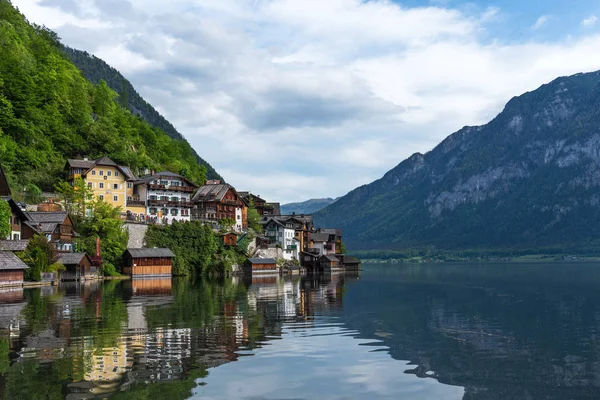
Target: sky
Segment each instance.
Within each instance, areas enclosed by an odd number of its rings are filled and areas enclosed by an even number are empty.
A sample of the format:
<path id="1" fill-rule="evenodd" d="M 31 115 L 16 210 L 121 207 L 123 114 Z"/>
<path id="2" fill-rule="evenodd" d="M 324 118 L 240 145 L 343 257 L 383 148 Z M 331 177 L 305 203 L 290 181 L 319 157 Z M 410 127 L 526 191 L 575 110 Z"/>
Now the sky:
<path id="1" fill-rule="evenodd" d="M 66 45 L 92 53 L 120 71 L 133 84 L 137 91 L 179 130 L 202 157 L 239 190 L 249 190 L 269 201 L 288 202 L 343 195 L 356 187 L 374 181 L 414 152 L 428 152 L 447 136 L 467 125 L 482 125 L 497 115 L 509 99 L 561 76 L 600 69 L 600 0 L 500 0 L 496 1 L 424 0 L 169 0 L 11 0 L 30 21 L 54 29 Z"/>

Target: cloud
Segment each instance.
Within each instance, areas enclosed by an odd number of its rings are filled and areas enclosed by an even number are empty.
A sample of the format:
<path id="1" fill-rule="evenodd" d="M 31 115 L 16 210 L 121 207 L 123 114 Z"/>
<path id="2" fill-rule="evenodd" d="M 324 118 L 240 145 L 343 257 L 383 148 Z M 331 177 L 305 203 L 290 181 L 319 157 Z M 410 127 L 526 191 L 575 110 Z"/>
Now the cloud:
<path id="1" fill-rule="evenodd" d="M 592 15 L 582 21 L 581 24 L 583 27 L 590 28 L 594 27 L 598 19 L 595 15 Z"/>
<path id="2" fill-rule="evenodd" d="M 600 69 L 600 35 L 590 34 L 551 42 L 526 41 L 505 43 L 488 29 L 492 22 L 496 33 L 503 22 L 500 9 L 454 9 L 447 5 L 410 7 L 383 0 L 217 0 L 132 0 L 125 2 L 94 0 L 12 0 L 30 20 L 56 30 L 66 44 L 95 54 L 121 71 L 147 100 L 156 107 L 231 184 L 260 194 L 271 201 L 297 201 L 313 197 L 338 196 L 379 177 L 415 151 L 426 152 L 445 137 L 465 125 L 483 124 L 495 116 L 510 98 L 563 75 Z"/>
<path id="3" fill-rule="evenodd" d="M 546 25 L 549 19 L 549 16 L 545 15 L 541 15 L 536 21 L 532 27 L 533 30 L 537 30 Z"/>

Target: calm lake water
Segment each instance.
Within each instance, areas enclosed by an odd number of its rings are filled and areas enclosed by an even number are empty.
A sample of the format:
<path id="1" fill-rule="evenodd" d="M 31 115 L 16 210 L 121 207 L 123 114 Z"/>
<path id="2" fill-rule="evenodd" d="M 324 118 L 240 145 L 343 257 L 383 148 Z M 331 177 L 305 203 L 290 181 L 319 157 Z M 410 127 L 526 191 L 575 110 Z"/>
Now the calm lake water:
<path id="1" fill-rule="evenodd" d="M 84 399 L 88 398 L 149 399 L 600 399 L 600 264 L 551 264 L 451 265 L 364 265 L 361 275 L 336 275 L 318 278 L 296 277 L 256 279 L 250 282 L 235 279 L 193 282 L 185 279 L 93 283 L 0 292 L 0 399 Z"/>

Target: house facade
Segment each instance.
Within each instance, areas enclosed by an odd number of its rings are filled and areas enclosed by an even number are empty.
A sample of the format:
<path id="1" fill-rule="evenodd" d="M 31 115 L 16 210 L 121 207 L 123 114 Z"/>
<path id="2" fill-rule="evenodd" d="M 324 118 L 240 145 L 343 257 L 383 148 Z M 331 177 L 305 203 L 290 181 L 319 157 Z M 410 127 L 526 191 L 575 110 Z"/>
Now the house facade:
<path id="1" fill-rule="evenodd" d="M 247 228 L 247 207 L 235 189 L 231 185 L 218 183 L 214 184 L 209 181 L 206 185 L 200 187 L 193 198 L 194 206 L 192 212 L 192 220 L 201 221 L 217 225 L 220 220 L 228 218 L 235 221 L 233 228 L 237 232 L 245 231 Z"/>
<path id="2" fill-rule="evenodd" d="M 296 239 L 296 233 L 294 225 L 291 221 L 281 221 L 276 218 L 268 218 L 266 222 L 263 224 L 265 232 L 265 236 L 269 238 L 270 242 L 279 245 L 283 251 L 283 258 L 287 260 L 299 260 L 300 241 Z"/>
<path id="3" fill-rule="evenodd" d="M 20 260 L 13 252 L 5 251 L 0 251 L 0 285 L 16 285 L 14 286 L 22 285 L 24 280 L 24 271 L 30 268 Z"/>
<path id="4" fill-rule="evenodd" d="M 155 248 L 147 249 L 136 249 L 128 248 L 123 255 L 124 262 L 123 273 L 129 275 L 133 278 L 140 277 L 171 277 L 174 255 L 172 251 L 168 249 Z"/>
<path id="5" fill-rule="evenodd" d="M 268 258 L 263 259 L 259 258 L 250 258 L 243 264 L 243 271 L 245 276 L 250 276 L 264 274 L 277 274 L 278 272 L 276 260 Z"/>
<path id="6" fill-rule="evenodd" d="M 102 157 L 94 160 L 82 159 L 69 159 L 66 166 L 68 182 L 73 183 L 76 178 L 83 178 L 87 186 L 92 190 L 94 198 L 104 201 L 116 207 L 121 207 L 124 212 L 127 208 L 127 199 L 133 196 L 133 183 L 135 178 L 130 169 L 126 167 L 120 166 L 107 157 Z"/>
<path id="7" fill-rule="evenodd" d="M 262 216 L 265 214 L 266 201 L 258 196 L 246 191 L 242 192 L 239 192 L 239 195 L 244 202 L 248 207 L 253 204 L 259 215 Z"/>
<path id="8" fill-rule="evenodd" d="M 91 280 L 100 278 L 100 272 L 98 268 L 93 265 L 89 256 L 85 253 L 66 253 L 60 255 L 58 261 L 61 264 L 65 266 L 65 270 L 59 272 L 59 279 L 62 281 L 80 281 Z"/>
<path id="9" fill-rule="evenodd" d="M 22 223 L 21 239 L 27 240 L 32 238 L 37 234 L 44 235 L 54 246 L 59 252 L 73 252 L 73 241 L 75 234 L 73 227 L 73 223 L 67 212 L 62 211 L 60 212 L 26 212 L 27 220 Z"/>
<path id="10" fill-rule="evenodd" d="M 127 209 L 127 218 L 141 221 L 147 221 L 164 224 L 169 224 L 175 221 L 182 222 L 189 222 L 191 219 L 191 212 L 193 205 L 191 198 L 193 193 L 197 187 L 197 185 L 181 175 L 167 171 L 140 178 L 134 182 L 134 190 L 131 196 L 127 200 L 129 205 Z M 134 210 L 133 206 L 141 208 L 142 212 L 138 210 Z"/>

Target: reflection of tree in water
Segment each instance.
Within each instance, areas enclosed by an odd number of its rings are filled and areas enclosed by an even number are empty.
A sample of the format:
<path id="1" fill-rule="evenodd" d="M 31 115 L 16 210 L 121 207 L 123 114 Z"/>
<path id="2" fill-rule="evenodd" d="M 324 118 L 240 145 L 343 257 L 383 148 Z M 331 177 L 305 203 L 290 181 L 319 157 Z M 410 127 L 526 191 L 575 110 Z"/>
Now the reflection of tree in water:
<path id="1" fill-rule="evenodd" d="M 600 391 L 600 354 L 596 336 L 600 328 L 600 296 L 597 291 L 600 272 L 586 270 L 584 275 L 568 276 L 563 267 L 548 267 L 543 271 L 533 270 L 529 267 L 519 273 L 517 267 L 488 267 L 411 266 L 400 267 L 391 273 L 364 275 L 362 284 L 354 286 L 345 300 L 344 312 L 350 328 L 359 330 L 364 337 L 381 339 L 390 349 L 391 357 L 401 360 L 410 360 L 417 365 L 407 371 L 420 377 L 434 377 L 443 383 L 466 387 L 465 399 L 520 399 L 597 398 Z"/>

